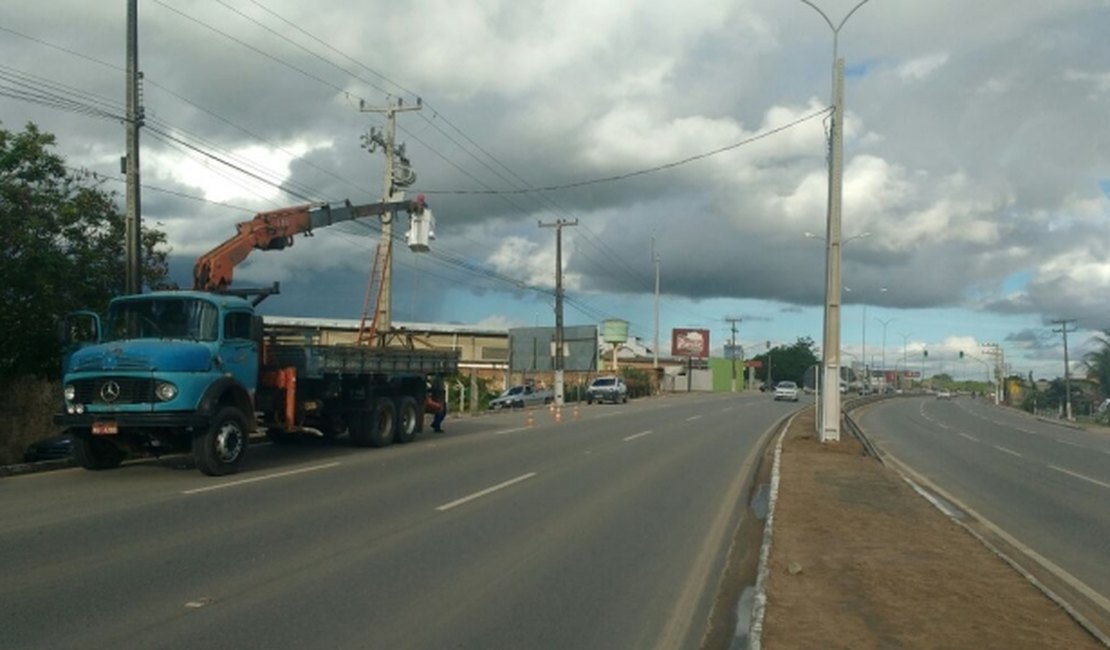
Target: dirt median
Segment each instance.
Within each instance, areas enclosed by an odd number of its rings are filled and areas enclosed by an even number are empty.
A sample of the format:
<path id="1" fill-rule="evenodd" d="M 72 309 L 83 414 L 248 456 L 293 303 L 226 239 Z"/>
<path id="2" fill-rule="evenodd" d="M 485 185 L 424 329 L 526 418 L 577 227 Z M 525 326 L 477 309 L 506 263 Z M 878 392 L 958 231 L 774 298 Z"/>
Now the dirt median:
<path id="1" fill-rule="evenodd" d="M 898 474 L 863 454 L 862 445 L 847 435 L 837 444 L 822 445 L 815 440 L 813 408 L 797 416 L 784 442 L 780 486 L 775 515 L 762 646 L 771 650 L 790 648 L 1099 648 L 1103 647 L 1059 607 L 981 543 L 918 495 Z"/>

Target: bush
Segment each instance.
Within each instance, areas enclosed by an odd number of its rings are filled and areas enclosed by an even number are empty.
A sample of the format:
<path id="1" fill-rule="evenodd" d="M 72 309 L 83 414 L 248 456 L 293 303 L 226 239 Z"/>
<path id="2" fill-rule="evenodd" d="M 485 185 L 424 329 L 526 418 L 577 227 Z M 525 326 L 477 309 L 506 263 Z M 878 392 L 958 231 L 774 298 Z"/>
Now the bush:
<path id="1" fill-rule="evenodd" d="M 4 465 L 22 462 L 24 452 L 27 446 L 38 440 L 56 435 L 58 431 L 51 420 L 62 400 L 60 382 L 28 377 L 20 377 L 0 382 L 0 465 Z"/>

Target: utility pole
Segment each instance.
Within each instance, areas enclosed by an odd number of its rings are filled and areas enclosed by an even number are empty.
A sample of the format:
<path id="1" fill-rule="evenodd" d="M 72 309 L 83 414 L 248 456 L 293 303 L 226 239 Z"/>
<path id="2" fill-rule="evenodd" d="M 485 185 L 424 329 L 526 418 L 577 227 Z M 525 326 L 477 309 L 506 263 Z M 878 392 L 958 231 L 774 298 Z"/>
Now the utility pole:
<path id="1" fill-rule="evenodd" d="M 843 81 L 844 63 L 842 59 L 836 59 L 834 66 L 834 90 L 830 145 L 827 234 L 826 239 L 826 282 L 823 351 L 825 397 L 821 415 L 821 442 L 837 442 L 840 438 L 841 401 L 839 390 L 829 390 L 829 387 L 839 386 L 840 373 L 841 277 L 841 212 L 844 108 L 843 103 Z"/>
<path id="2" fill-rule="evenodd" d="M 564 337 L 563 326 L 562 249 L 562 231 L 564 227 L 578 225 L 578 220 L 570 221 L 563 219 L 559 219 L 552 223 L 546 224 L 541 221 L 537 223 L 540 228 L 556 228 L 556 254 L 555 293 L 556 300 L 555 311 L 556 321 L 554 366 L 555 370 L 555 404 L 557 408 L 564 404 Z"/>
<path id="3" fill-rule="evenodd" d="M 380 146 L 383 151 L 385 159 L 383 179 L 382 202 L 394 202 L 396 188 L 409 186 L 415 181 L 415 177 L 404 154 L 404 145 L 396 146 L 396 113 L 421 110 L 422 102 L 418 99 L 415 106 L 404 106 L 401 97 L 383 107 L 367 107 L 364 101 L 360 101 L 360 112 L 383 113 L 387 121 L 384 131 L 373 129 L 363 139 L 365 148 L 372 153 Z M 377 301 L 376 328 L 379 333 L 379 345 L 387 343 L 392 331 L 391 287 L 392 273 L 393 224 L 396 218 L 396 211 L 382 215 L 382 231 L 377 256 L 380 267 L 380 290 Z"/>
<path id="4" fill-rule="evenodd" d="M 1070 386 L 1070 369 L 1069 365 L 1067 337 L 1068 333 L 1076 331 L 1074 327 L 1069 329 L 1069 323 L 1074 323 L 1077 319 L 1059 319 L 1051 321 L 1051 323 L 1060 325 L 1061 329 L 1054 329 L 1053 333 L 1061 333 L 1063 336 L 1064 360 L 1065 370 L 1065 415 L 1067 420 L 1073 420 Z"/>
<path id="5" fill-rule="evenodd" d="M 141 202 L 139 164 L 139 133 L 144 117 L 139 84 L 142 75 L 138 70 L 138 45 L 137 40 L 138 0 L 128 0 L 127 12 L 126 59 L 126 153 L 123 162 L 123 171 L 126 176 L 126 206 L 125 210 L 126 258 L 125 290 L 128 295 L 142 293 Z"/>
<path id="6" fill-rule="evenodd" d="M 737 374 L 736 343 L 737 323 L 742 322 L 743 319 L 738 317 L 728 317 L 724 319 L 731 324 L 731 343 L 730 347 L 731 367 L 731 392 L 737 392 Z"/>
<path id="7" fill-rule="evenodd" d="M 655 270 L 654 301 L 654 329 L 653 352 L 653 368 L 656 374 L 656 380 L 658 379 L 659 357 L 659 311 L 660 289 L 660 265 L 661 259 L 655 248 L 655 238 L 652 236 L 652 259 L 654 264 Z"/>

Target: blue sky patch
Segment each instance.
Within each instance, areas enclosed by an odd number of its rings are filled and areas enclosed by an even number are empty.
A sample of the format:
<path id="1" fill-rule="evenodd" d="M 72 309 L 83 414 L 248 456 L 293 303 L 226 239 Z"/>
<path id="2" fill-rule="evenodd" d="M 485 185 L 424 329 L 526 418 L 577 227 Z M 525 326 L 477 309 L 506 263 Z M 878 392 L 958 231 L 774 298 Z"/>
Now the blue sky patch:
<path id="1" fill-rule="evenodd" d="M 865 76 L 871 68 L 872 64 L 868 62 L 861 63 L 845 66 L 845 76 L 851 78 L 857 78 Z"/>

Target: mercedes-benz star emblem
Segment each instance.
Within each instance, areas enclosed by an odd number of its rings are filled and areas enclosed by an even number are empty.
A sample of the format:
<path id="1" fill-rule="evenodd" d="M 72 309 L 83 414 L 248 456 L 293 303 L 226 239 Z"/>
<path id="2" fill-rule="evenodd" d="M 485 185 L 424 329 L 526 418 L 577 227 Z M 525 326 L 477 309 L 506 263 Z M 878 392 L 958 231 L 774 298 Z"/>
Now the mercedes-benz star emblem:
<path id="1" fill-rule="evenodd" d="M 109 380 L 103 384 L 100 391 L 100 395 L 105 402 L 113 402 L 120 397 L 121 389 L 120 385 L 115 380 Z"/>

